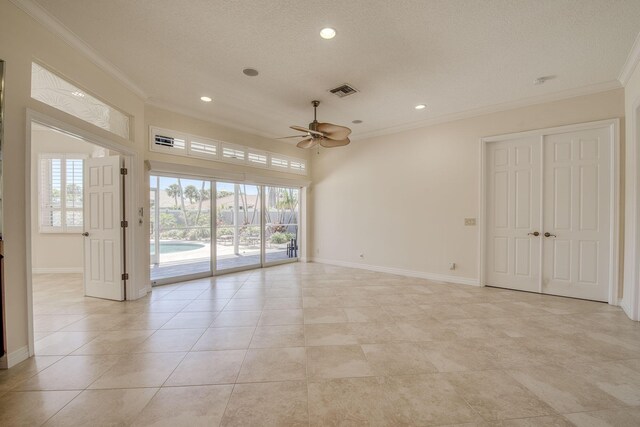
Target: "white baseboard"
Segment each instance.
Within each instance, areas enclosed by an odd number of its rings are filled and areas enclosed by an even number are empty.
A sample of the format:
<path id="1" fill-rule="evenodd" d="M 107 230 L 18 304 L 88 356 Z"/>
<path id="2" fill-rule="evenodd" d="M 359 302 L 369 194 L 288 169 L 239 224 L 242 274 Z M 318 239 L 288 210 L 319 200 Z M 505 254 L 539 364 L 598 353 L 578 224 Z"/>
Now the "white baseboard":
<path id="1" fill-rule="evenodd" d="M 73 267 L 65 268 L 60 268 L 54 267 L 56 268 L 32 268 L 32 274 L 61 274 L 68 273 L 66 274 L 73 273 L 83 273 L 84 269 L 82 267 L 78 268 Z"/>
<path id="2" fill-rule="evenodd" d="M 633 310 L 631 304 L 623 297 L 619 304 L 620 306 L 628 317 L 632 320 L 636 321 L 640 321 L 640 318 L 636 318 L 636 313 L 633 313 Z"/>
<path id="3" fill-rule="evenodd" d="M 7 354 L 0 359 L 0 369 L 8 369 L 29 358 L 29 351 L 27 345 L 13 352 Z"/>
<path id="4" fill-rule="evenodd" d="M 136 298 L 140 298 L 145 297 L 148 293 L 152 291 L 152 287 L 150 286 L 148 286 L 138 291 L 138 297 Z"/>
<path id="5" fill-rule="evenodd" d="M 459 284 L 475 286 L 480 286 L 479 280 L 476 278 L 472 278 L 446 275 L 403 269 L 392 267 L 377 266 L 368 264 L 355 263 L 342 261 L 318 258 L 311 258 L 310 261 L 312 262 L 366 270 L 394 274 L 409 277 L 421 278 L 434 281 Z"/>

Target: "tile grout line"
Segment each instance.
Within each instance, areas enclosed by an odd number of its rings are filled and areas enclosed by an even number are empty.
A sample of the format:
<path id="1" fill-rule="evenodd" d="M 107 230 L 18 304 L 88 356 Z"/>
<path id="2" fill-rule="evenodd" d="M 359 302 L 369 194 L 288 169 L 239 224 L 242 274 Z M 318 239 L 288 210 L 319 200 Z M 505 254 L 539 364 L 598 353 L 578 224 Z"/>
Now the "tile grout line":
<path id="1" fill-rule="evenodd" d="M 242 370 L 242 366 L 243 366 L 246 359 L 247 354 L 249 350 L 248 346 L 249 347 L 255 333 L 257 327 L 257 323 L 252 334 L 252 336 L 250 340 L 246 350 L 239 368 L 230 393 L 219 423 L 221 425 L 227 412 L 228 407 L 236 387 L 238 379 Z M 247 278 L 234 294 L 235 295 L 244 285 L 250 276 L 250 274 Z M 229 302 L 232 300 L 230 298 Z"/>

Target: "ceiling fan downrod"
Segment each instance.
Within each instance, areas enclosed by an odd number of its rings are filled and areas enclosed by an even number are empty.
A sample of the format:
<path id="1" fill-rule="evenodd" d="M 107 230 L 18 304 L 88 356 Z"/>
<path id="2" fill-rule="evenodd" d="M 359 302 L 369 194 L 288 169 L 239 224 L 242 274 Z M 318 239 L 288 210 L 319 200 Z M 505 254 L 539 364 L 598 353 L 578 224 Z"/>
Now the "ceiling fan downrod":
<path id="1" fill-rule="evenodd" d="M 318 125 L 317 116 L 317 107 L 319 106 L 320 102 L 321 101 L 315 100 L 311 102 L 314 108 L 314 118 L 313 122 L 309 124 L 309 129 L 316 131 L 317 131 L 317 123 Z"/>

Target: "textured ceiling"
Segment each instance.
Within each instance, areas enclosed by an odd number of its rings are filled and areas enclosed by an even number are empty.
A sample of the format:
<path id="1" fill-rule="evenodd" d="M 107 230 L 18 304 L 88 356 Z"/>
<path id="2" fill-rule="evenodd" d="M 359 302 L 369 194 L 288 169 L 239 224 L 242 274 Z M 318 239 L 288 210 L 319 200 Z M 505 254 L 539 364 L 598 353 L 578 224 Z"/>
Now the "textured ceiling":
<path id="1" fill-rule="evenodd" d="M 318 119 L 352 127 L 355 137 L 470 110 L 615 81 L 640 30 L 640 0 L 340 0 L 264 0 L 36 0 L 45 10 L 120 70 L 147 94 L 150 102 L 167 105 L 234 126 L 248 128 L 262 134 L 277 136 L 290 135 L 289 124 L 305 125 L 312 119 L 311 99 L 321 99 Z M 347 81 L 361 92 L 341 100 L 326 91 Z M 317 34 L 325 25 L 337 29 L 337 37 L 326 42 Z M 258 69 L 261 75 L 251 79 L 241 73 L 246 66 Z M 558 76 L 543 85 L 533 85 L 534 78 L 549 75 Z M 198 98 L 203 95 L 214 97 L 214 102 L 205 105 Z M 417 112 L 413 106 L 425 102 L 429 108 Z M 363 120 L 363 124 L 351 125 L 353 119 Z"/>

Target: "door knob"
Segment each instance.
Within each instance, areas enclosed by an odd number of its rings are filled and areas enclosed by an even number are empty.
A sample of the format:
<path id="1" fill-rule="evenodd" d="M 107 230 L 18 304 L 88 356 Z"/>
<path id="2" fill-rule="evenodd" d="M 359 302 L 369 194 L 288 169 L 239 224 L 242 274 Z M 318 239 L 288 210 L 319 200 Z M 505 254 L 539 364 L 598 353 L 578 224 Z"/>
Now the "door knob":
<path id="1" fill-rule="evenodd" d="M 528 233 L 528 235 L 538 236 L 541 234 L 537 231 L 532 232 Z"/>
<path id="2" fill-rule="evenodd" d="M 552 234 L 548 232 L 545 232 L 544 235 L 546 237 L 558 237 L 554 234 Z"/>
<path id="3" fill-rule="evenodd" d="M 87 232 L 83 232 L 82 235 L 86 237 L 90 236 L 89 235 L 89 233 Z"/>

